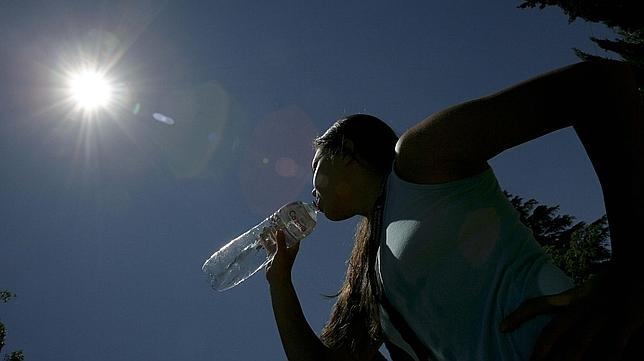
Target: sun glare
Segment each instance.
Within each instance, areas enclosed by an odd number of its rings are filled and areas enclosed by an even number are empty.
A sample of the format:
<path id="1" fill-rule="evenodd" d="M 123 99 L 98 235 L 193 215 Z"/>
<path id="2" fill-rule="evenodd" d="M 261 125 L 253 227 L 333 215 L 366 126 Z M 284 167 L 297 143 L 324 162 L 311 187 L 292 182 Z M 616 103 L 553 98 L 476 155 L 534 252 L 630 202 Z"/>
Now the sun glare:
<path id="1" fill-rule="evenodd" d="M 94 109 L 105 107 L 109 104 L 112 97 L 113 90 L 111 84 L 101 73 L 94 71 L 83 71 L 71 76 L 69 84 L 71 95 L 74 100 L 79 107 L 85 110 L 96 110 Z"/>

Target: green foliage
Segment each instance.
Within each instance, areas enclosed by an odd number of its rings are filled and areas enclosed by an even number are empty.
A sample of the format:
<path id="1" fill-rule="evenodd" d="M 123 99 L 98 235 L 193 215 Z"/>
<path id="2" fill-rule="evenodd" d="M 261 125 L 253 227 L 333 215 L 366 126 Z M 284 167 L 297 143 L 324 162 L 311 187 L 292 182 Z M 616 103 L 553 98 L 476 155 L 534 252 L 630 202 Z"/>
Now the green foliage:
<path id="1" fill-rule="evenodd" d="M 21 349 L 20 351 L 15 351 L 7 355 L 5 355 L 5 361 L 24 361 L 24 355 Z"/>
<path id="2" fill-rule="evenodd" d="M 531 229 L 536 240 L 552 258 L 555 264 L 563 270 L 578 284 L 587 280 L 601 269 L 610 258 L 608 221 L 605 215 L 590 224 L 583 222 L 574 223 L 574 217 L 569 215 L 559 215 L 559 206 L 549 206 L 541 205 L 534 199 L 524 200 L 520 197 L 504 192 L 519 214 L 521 222 Z"/>
<path id="3" fill-rule="evenodd" d="M 574 22 L 578 17 L 591 22 L 599 22 L 614 30 L 618 36 L 616 40 L 600 39 L 592 37 L 590 39 L 602 49 L 619 54 L 621 58 L 632 66 L 640 92 L 644 97 L 644 23 L 641 10 L 641 1 L 629 0 L 596 0 L 590 1 L 568 0 L 525 0 L 519 7 L 524 9 L 538 7 L 542 9 L 548 6 L 559 6 L 569 18 L 569 22 Z M 576 55 L 583 60 L 595 59 L 601 57 L 586 53 L 578 49 L 574 48 Z"/>
<path id="4" fill-rule="evenodd" d="M 4 303 L 7 303 L 11 298 L 15 297 L 15 294 L 5 290 L 0 290 L 0 301 Z"/>
<path id="5" fill-rule="evenodd" d="M 4 356 L 4 361 L 24 361 L 24 356 L 22 350 L 18 350 Z M 7 303 L 11 299 L 15 297 L 16 295 L 8 291 L 4 290 L 0 290 L 0 301 L 3 303 Z M 0 321 L 0 352 L 5 345 L 5 340 L 7 332 L 4 324 Z"/>
<path id="6" fill-rule="evenodd" d="M 1 351 L 5 344 L 6 333 L 6 329 L 3 323 L 1 321 L 0 323 L 0 351 Z"/>

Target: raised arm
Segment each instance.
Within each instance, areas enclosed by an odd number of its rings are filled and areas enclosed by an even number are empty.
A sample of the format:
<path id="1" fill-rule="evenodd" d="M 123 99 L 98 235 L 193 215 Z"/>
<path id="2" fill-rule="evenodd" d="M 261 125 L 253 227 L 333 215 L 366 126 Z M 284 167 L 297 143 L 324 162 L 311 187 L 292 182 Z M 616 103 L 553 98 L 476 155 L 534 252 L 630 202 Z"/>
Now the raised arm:
<path id="1" fill-rule="evenodd" d="M 612 254 L 610 267 L 592 280 L 560 294 L 540 297 L 526 301 L 503 321 L 501 328 L 510 332 L 529 319 L 543 313 L 555 313 L 553 319 L 541 333 L 534 348 L 532 360 L 573 359 L 588 359 L 617 360 L 624 356 L 629 360 L 644 360 L 644 273 L 641 263 L 644 247 L 640 227 L 644 214 L 644 134 L 643 103 L 637 91 L 633 73 L 628 66 L 611 60 L 575 64 L 540 76 L 485 97 L 452 107 L 431 116 L 404 134 L 397 145 L 398 155 L 396 169 L 400 175 L 413 181 L 432 183 L 457 179 L 474 173 L 486 166 L 486 161 L 507 149 L 561 128 L 573 126 L 585 148 L 601 183 L 611 234 Z"/>
<path id="2" fill-rule="evenodd" d="M 396 170 L 403 178 L 420 183 L 438 183 L 457 179 L 474 174 L 485 168 L 487 161 L 505 150 L 567 126 L 573 126 L 589 155 L 601 184 L 610 225 L 614 259 L 632 264 L 638 260 L 629 258 L 634 255 L 640 258 L 643 242 L 635 240 L 625 247 L 623 239 L 640 232 L 634 228 L 642 218 L 644 199 L 642 192 L 644 163 L 642 101 L 637 92 L 633 74 L 627 65 L 614 61 L 594 61 L 574 64 L 539 76 L 490 95 L 451 107 L 432 115 L 403 134 L 396 147 L 398 154 Z"/>
<path id="3" fill-rule="evenodd" d="M 382 360 L 378 351 L 378 345 L 373 345 L 369 350 L 363 350 L 358 354 L 353 354 L 347 350 L 332 350 L 324 345 L 307 322 L 291 280 L 291 269 L 298 250 L 299 244 L 290 248 L 286 247 L 283 233 L 279 232 L 274 236 L 277 246 L 277 252 L 273 261 L 267 270 L 267 278 L 269 282 L 271 299 L 276 322 L 282 343 L 288 360 L 293 361 L 299 360 L 314 361 L 363 361 Z"/>
<path id="4" fill-rule="evenodd" d="M 464 164 L 481 164 L 505 150 L 564 127 L 594 123 L 606 128 L 606 119 L 601 118 L 625 105 L 633 107 L 634 88 L 633 77 L 628 67 L 622 63 L 611 61 L 599 61 L 578 63 L 543 74 L 490 95 L 453 106 L 432 115 L 407 131 L 401 137 L 397 146 L 400 161 L 434 168 L 457 169 Z M 628 99 L 623 98 L 628 92 Z"/>

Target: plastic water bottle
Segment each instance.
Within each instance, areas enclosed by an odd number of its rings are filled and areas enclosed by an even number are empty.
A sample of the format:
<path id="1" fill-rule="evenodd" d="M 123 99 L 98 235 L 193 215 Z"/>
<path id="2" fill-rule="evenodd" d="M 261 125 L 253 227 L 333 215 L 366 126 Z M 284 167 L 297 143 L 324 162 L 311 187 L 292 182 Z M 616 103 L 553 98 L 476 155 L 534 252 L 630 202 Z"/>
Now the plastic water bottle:
<path id="1" fill-rule="evenodd" d="M 202 269 L 210 278 L 212 287 L 220 292 L 232 288 L 246 279 L 268 264 L 274 258 L 276 246 L 275 242 L 271 237 L 271 232 L 278 229 L 283 230 L 287 247 L 297 243 L 312 232 L 316 224 L 317 209 L 314 204 L 299 201 L 284 205 L 274 213 L 256 226 L 234 239 L 217 251 L 203 264 Z"/>

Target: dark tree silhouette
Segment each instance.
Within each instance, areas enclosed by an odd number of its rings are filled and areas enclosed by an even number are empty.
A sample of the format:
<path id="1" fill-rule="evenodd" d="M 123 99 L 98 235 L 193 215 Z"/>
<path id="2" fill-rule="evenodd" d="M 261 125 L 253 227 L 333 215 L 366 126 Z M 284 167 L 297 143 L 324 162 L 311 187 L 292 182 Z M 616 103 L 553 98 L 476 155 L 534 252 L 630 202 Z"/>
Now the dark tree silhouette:
<path id="1" fill-rule="evenodd" d="M 523 9 L 538 7 L 542 9 L 548 6 L 559 6 L 569 18 L 569 22 L 574 22 L 578 17 L 590 22 L 600 22 L 616 32 L 618 38 L 613 40 L 591 37 L 592 41 L 602 49 L 618 54 L 623 60 L 631 65 L 634 71 L 640 93 L 644 98 L 644 17 L 641 10 L 641 1 L 629 0 L 594 0 L 590 1 L 568 0 L 526 0 L 518 7 Z M 586 53 L 576 48 L 573 48 L 578 57 L 584 60 L 602 58 L 598 56 Z"/>
<path id="2" fill-rule="evenodd" d="M 10 353 L 10 354 L 5 355 L 4 360 L 7 361 L 24 361 L 24 356 L 22 350 L 18 350 Z M 5 290 L 0 290 L 0 302 L 7 303 L 11 299 L 15 297 L 15 294 Z M 0 353 L 5 345 L 5 340 L 7 332 L 4 324 L 0 321 Z"/>
<path id="3" fill-rule="evenodd" d="M 583 222 L 574 223 L 575 217 L 568 215 L 559 215 L 559 206 L 551 206 L 541 205 L 534 199 L 524 200 L 520 197 L 504 192 L 519 214 L 521 221 L 531 229 L 536 240 L 552 258 L 555 264 L 562 269 L 578 284 L 587 280 L 601 269 L 610 258 L 609 241 L 609 231 L 607 219 L 605 215 L 590 224 Z"/>

